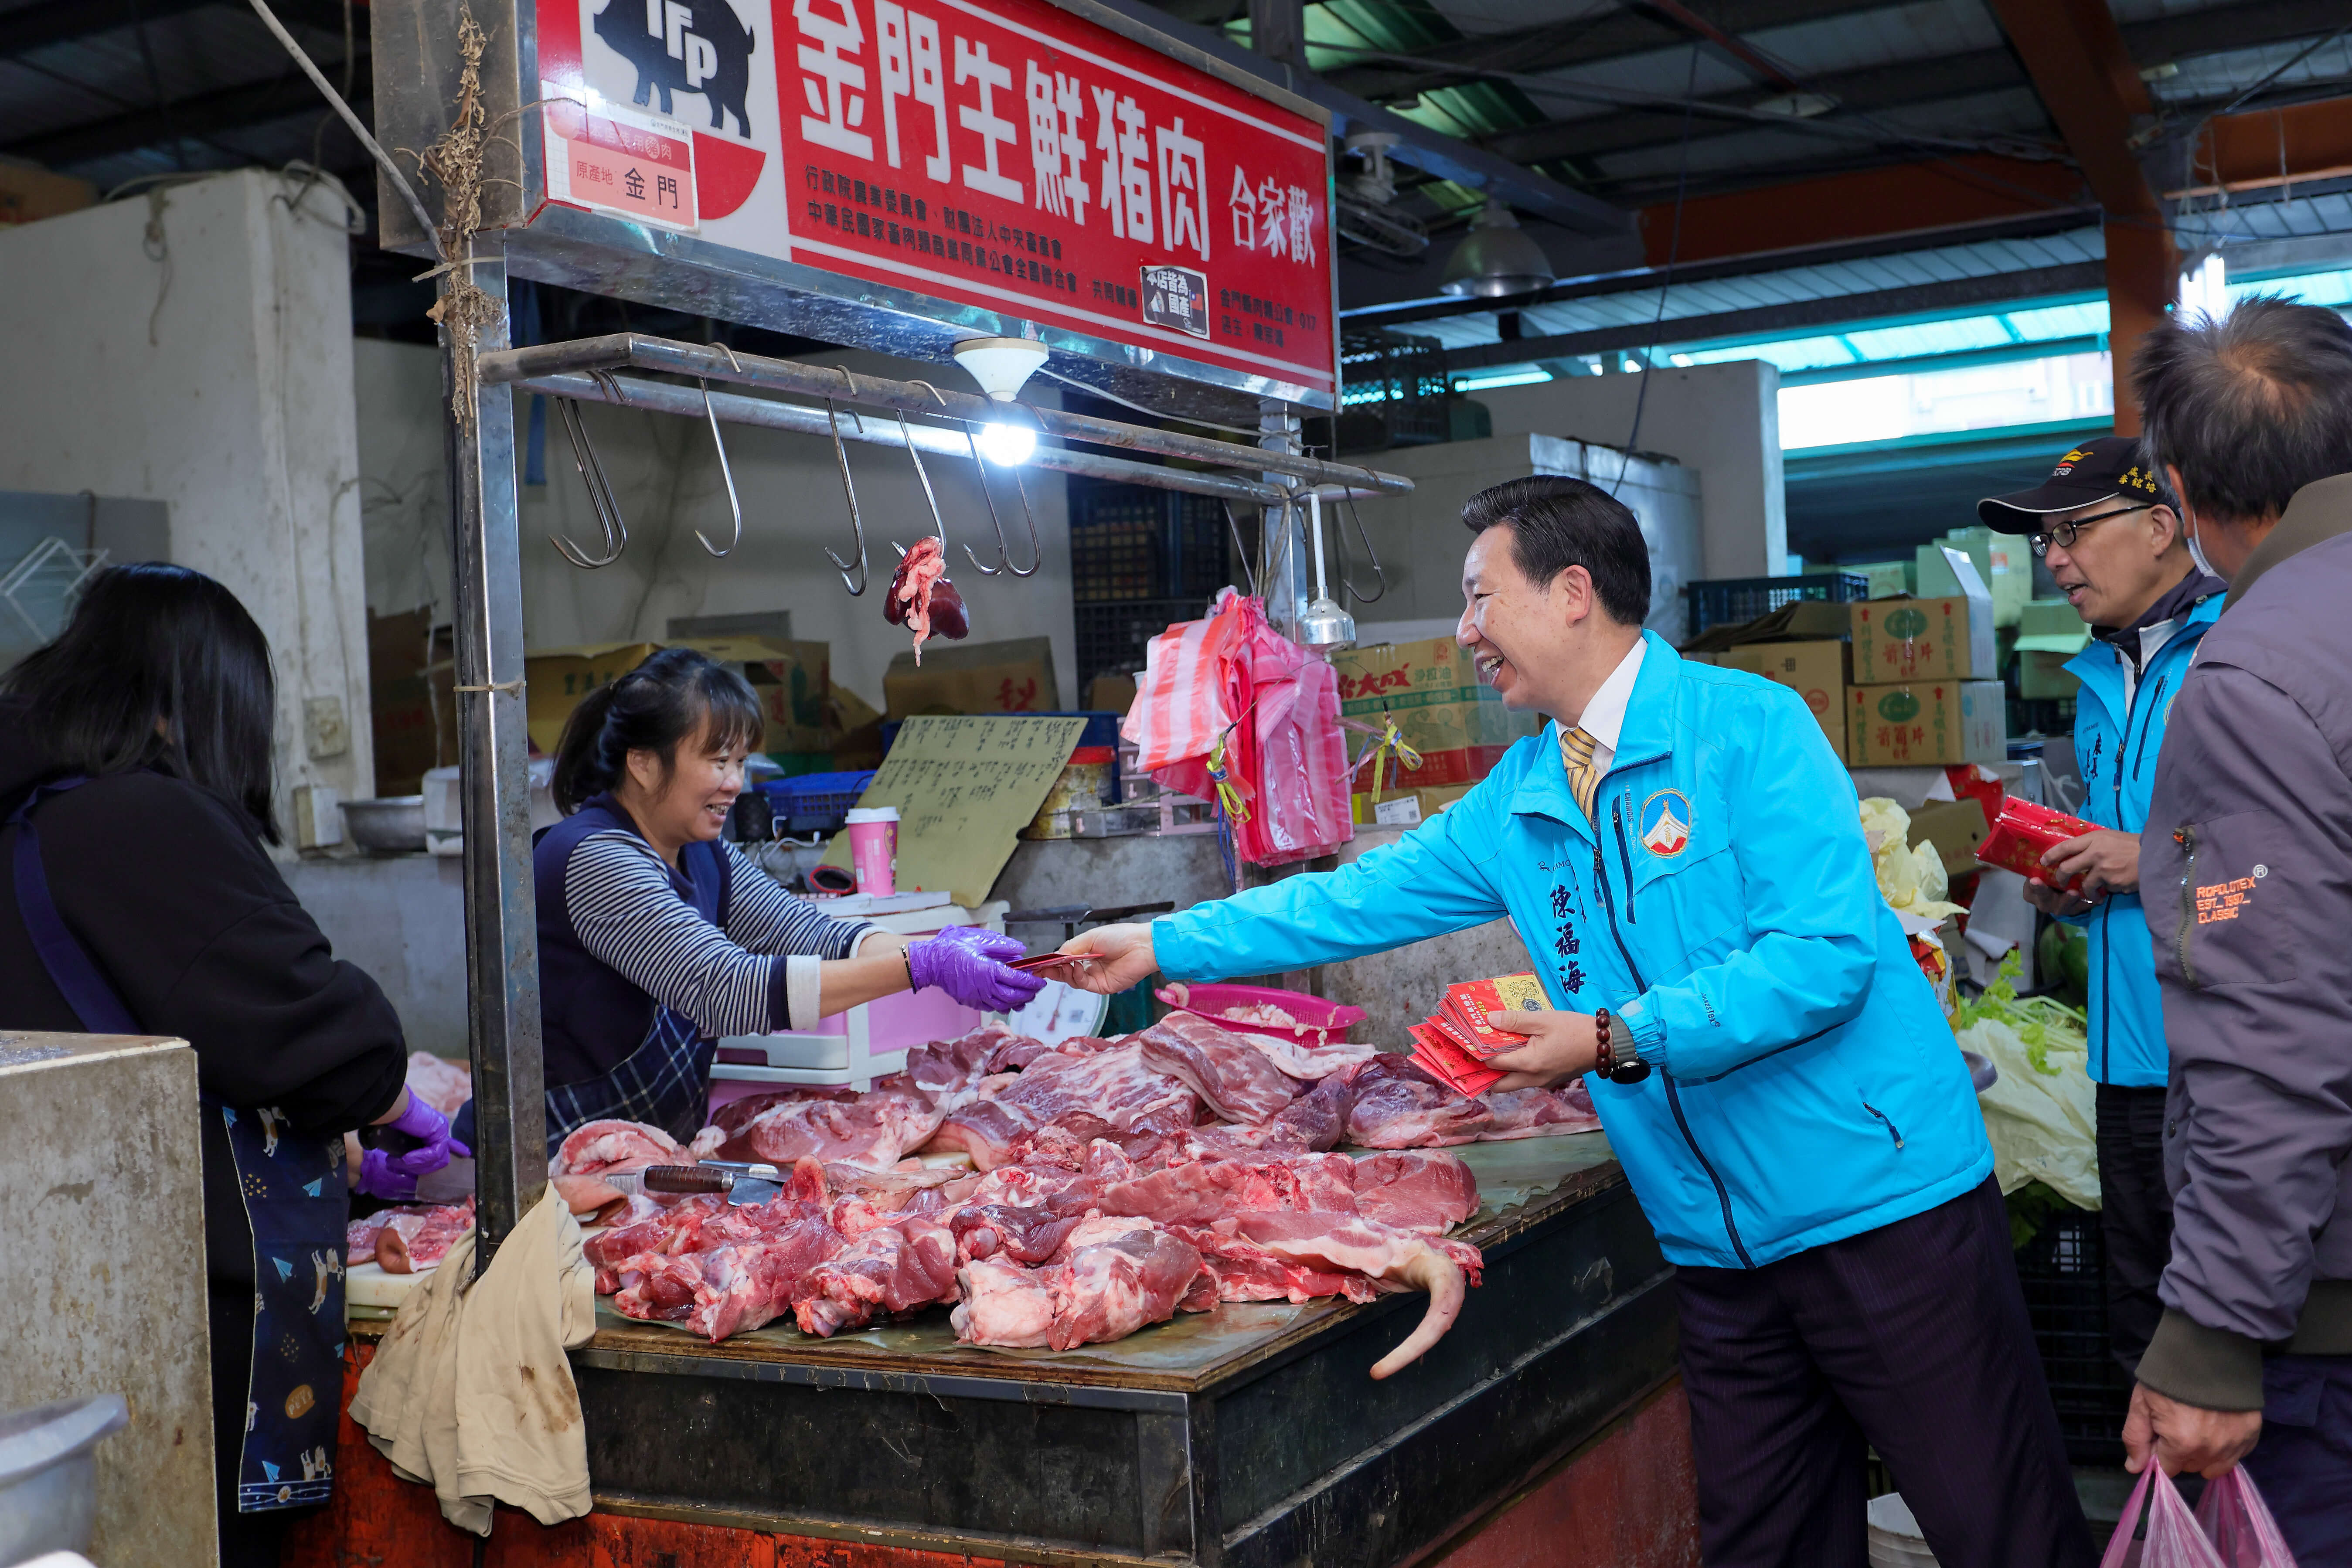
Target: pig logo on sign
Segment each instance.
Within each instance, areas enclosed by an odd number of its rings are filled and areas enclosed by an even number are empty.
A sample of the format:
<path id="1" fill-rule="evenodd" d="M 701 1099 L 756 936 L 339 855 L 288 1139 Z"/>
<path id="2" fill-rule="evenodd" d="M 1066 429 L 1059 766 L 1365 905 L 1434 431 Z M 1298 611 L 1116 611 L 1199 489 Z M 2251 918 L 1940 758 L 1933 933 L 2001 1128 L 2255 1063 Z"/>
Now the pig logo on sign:
<path id="1" fill-rule="evenodd" d="M 660 113 L 671 115 L 673 92 L 704 96 L 709 106 L 711 130 L 720 130 L 728 114 L 734 116 L 739 135 L 750 136 L 746 100 L 755 38 L 725 0 L 611 0 L 593 18 L 593 33 L 637 69 L 633 102 L 644 107 L 657 89 Z"/>

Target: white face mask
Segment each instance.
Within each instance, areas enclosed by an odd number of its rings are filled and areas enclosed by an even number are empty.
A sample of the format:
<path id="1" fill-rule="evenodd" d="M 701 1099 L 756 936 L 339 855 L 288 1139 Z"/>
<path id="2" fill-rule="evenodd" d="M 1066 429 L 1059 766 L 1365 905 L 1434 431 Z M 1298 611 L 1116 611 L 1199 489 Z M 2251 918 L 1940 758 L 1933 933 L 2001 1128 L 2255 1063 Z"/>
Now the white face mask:
<path id="1" fill-rule="evenodd" d="M 2181 510 L 2184 524 L 2185 542 L 2193 563 L 2200 573 L 2219 578 L 2222 576 L 2211 564 L 2203 552 L 2200 543 L 2194 513 L 2183 500 Z"/>

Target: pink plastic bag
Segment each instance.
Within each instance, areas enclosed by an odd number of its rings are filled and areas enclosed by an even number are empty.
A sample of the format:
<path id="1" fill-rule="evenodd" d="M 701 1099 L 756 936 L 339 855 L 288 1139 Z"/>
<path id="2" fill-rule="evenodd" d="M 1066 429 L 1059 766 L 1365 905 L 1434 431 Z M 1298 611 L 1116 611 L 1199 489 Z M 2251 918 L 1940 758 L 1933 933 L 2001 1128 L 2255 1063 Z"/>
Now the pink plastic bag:
<path id="1" fill-rule="evenodd" d="M 2213 1542 L 2223 1568 L 2296 1568 L 2295 1561 L 2251 1477 L 2239 1466 L 2208 1485 L 2195 1512 L 2195 1519 Z"/>
<path id="2" fill-rule="evenodd" d="M 2130 1495 L 2116 1531 L 2101 1561 L 2100 1568 L 2228 1568 L 2162 1467 L 2151 1462 Z M 2147 1510 L 2145 1536 L 2137 1539 L 2144 1506 Z"/>

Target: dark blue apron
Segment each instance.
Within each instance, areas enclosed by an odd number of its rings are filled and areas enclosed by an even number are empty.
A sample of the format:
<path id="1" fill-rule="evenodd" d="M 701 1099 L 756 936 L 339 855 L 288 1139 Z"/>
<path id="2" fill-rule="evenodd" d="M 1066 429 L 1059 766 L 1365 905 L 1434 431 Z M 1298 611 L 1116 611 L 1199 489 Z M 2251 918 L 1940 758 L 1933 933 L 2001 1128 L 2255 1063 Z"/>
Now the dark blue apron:
<path id="1" fill-rule="evenodd" d="M 343 1368 L 345 1237 L 348 1211 L 342 1141 L 299 1137 L 275 1109 L 230 1107 L 203 1096 L 200 1111 L 223 1118 L 253 1237 L 257 1291 L 246 1433 L 237 1471 L 239 1513 L 324 1503 L 331 1495 Z M 42 784 L 5 820 L 18 828 L 13 863 L 14 887 L 19 916 L 46 970 L 86 1030 L 96 1034 L 147 1034 L 61 918 L 50 895 L 32 814 L 42 802 L 89 782 L 76 776 Z"/>

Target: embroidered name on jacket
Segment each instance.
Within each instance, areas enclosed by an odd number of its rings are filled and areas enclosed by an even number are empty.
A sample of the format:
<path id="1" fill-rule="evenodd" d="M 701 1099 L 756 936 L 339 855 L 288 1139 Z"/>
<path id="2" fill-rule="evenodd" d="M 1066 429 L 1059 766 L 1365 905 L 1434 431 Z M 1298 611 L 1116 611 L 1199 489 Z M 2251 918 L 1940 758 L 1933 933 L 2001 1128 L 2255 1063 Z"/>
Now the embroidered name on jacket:
<path id="1" fill-rule="evenodd" d="M 2199 886 L 2195 890 L 2196 923 L 2202 925 L 2237 919 L 2257 886 L 2257 878 L 2250 876 L 2221 883 Z"/>

